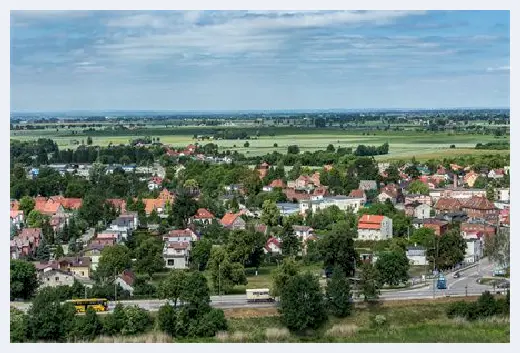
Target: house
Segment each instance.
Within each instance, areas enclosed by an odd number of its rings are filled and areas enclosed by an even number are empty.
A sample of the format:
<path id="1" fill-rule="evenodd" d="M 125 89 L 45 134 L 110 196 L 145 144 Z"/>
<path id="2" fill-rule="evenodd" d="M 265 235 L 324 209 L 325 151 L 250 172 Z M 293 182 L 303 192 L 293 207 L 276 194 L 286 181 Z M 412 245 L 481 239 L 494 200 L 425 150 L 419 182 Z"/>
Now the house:
<path id="1" fill-rule="evenodd" d="M 429 205 L 416 202 L 409 204 L 405 204 L 405 212 L 406 216 L 421 219 L 430 218 L 431 207 Z"/>
<path id="2" fill-rule="evenodd" d="M 221 225 L 226 228 L 233 230 L 240 229 L 245 229 L 246 225 L 246 224 L 242 217 L 240 213 L 228 213 L 224 215 L 224 216 L 220 221 Z"/>
<path id="3" fill-rule="evenodd" d="M 458 200 L 460 199 L 444 197 L 442 198 L 441 198 L 436 202 L 434 207 L 436 214 L 440 214 L 456 212 L 461 210 L 461 202 Z"/>
<path id="4" fill-rule="evenodd" d="M 275 188 L 284 188 L 285 186 L 285 184 L 283 180 L 281 179 L 274 179 L 269 185 L 270 187 L 274 189 Z"/>
<path id="5" fill-rule="evenodd" d="M 477 232 L 481 233 L 485 236 L 494 236 L 496 233 L 496 228 L 493 226 L 488 224 L 480 223 L 473 223 L 465 222 L 460 224 L 460 230 L 463 235 L 466 233 L 473 233 Z"/>
<path id="6" fill-rule="evenodd" d="M 47 287 L 68 286 L 70 287 L 73 286 L 75 278 L 73 274 L 69 272 L 63 271 L 62 270 L 50 267 L 48 267 L 40 272 L 38 278 L 39 276 L 39 285 L 38 289 Z"/>
<path id="7" fill-rule="evenodd" d="M 495 189 L 495 199 L 499 201 L 504 202 L 510 201 L 510 189 L 508 188 L 499 188 Z"/>
<path id="8" fill-rule="evenodd" d="M 20 229 L 22 227 L 20 226 L 24 224 L 24 214 L 23 210 L 11 210 L 10 213 L 10 218 L 11 226 L 13 226 L 17 228 L 18 229 Z"/>
<path id="9" fill-rule="evenodd" d="M 416 246 L 411 246 L 407 248 L 406 255 L 410 263 L 410 265 L 417 266 L 424 266 L 428 265 L 427 255 L 426 253 L 426 249 L 423 247 L 415 245 Z"/>
<path id="10" fill-rule="evenodd" d="M 434 230 L 435 235 L 440 236 L 444 235 L 448 230 L 448 225 L 450 224 L 446 221 L 441 220 L 433 218 L 422 219 L 422 227 L 429 228 L 433 230 Z"/>
<path id="11" fill-rule="evenodd" d="M 361 198 L 362 200 L 362 201 L 361 205 L 365 205 L 367 200 L 366 194 L 364 190 L 362 189 L 355 189 L 351 191 L 348 196 L 350 197 L 357 198 Z"/>
<path id="12" fill-rule="evenodd" d="M 481 236 L 476 235 L 476 236 L 469 237 L 465 238 L 466 244 L 466 249 L 464 259 L 465 263 L 474 263 L 481 259 L 484 255 L 483 251 L 484 247 L 483 240 Z"/>
<path id="13" fill-rule="evenodd" d="M 126 211 L 126 201 L 122 199 L 107 199 L 106 201 L 117 210 L 119 214 L 124 214 Z"/>
<path id="14" fill-rule="evenodd" d="M 496 179 L 503 178 L 505 173 L 505 172 L 503 168 L 499 168 L 497 169 L 493 169 L 487 174 L 488 178 Z"/>
<path id="15" fill-rule="evenodd" d="M 198 237 L 196 233 L 192 230 L 188 228 L 184 229 L 182 229 L 170 230 L 167 235 L 163 235 L 163 240 L 166 241 L 166 240 L 172 242 L 188 242 L 197 241 Z"/>
<path id="16" fill-rule="evenodd" d="M 276 203 L 278 209 L 279 209 L 281 217 L 282 216 L 286 216 L 294 214 L 299 213 L 300 209 L 298 204 L 290 203 Z"/>
<path id="17" fill-rule="evenodd" d="M 352 212 L 357 213 L 364 199 L 344 196 L 338 196 L 324 197 L 318 196 L 320 197 L 314 197 L 310 199 L 304 200 L 300 200 L 299 204 L 300 208 L 300 214 L 305 215 L 309 209 L 314 213 L 318 210 L 327 208 L 332 206 L 336 206 L 343 211 L 352 210 Z"/>
<path id="18" fill-rule="evenodd" d="M 154 210 L 160 215 L 165 213 L 166 200 L 161 198 L 157 198 L 159 199 L 142 199 L 142 200 L 145 205 L 145 209 L 146 215 L 150 215 Z"/>
<path id="19" fill-rule="evenodd" d="M 430 195 L 414 194 L 409 194 L 405 196 L 404 203 L 407 204 L 417 203 L 424 204 L 431 206 L 432 206 L 432 198 Z"/>
<path id="20" fill-rule="evenodd" d="M 262 179 L 267 175 L 269 168 L 269 164 L 265 162 L 256 168 L 256 169 L 259 175 L 260 179 Z"/>
<path id="21" fill-rule="evenodd" d="M 164 244 L 163 251 L 163 258 L 165 262 L 165 267 L 171 269 L 189 269 L 189 261 L 191 249 L 191 242 L 181 242 L 166 240 Z"/>
<path id="22" fill-rule="evenodd" d="M 124 232 L 128 235 L 139 226 L 139 220 L 137 212 L 130 212 L 119 215 L 116 219 L 115 218 L 112 222 L 110 226 L 111 230 Z"/>
<path id="23" fill-rule="evenodd" d="M 134 289 L 134 285 L 136 280 L 136 277 L 133 271 L 126 269 L 121 273 L 121 274 L 117 276 L 114 282 L 114 284 L 121 286 L 124 290 L 126 290 L 131 294 L 129 295 L 133 296 Z"/>
<path id="24" fill-rule="evenodd" d="M 112 245 L 94 244 L 89 244 L 85 249 L 82 254 L 85 258 L 86 257 L 90 258 L 91 262 L 91 269 L 95 271 L 96 270 L 100 260 L 102 251 L 104 248 Z"/>
<path id="25" fill-rule="evenodd" d="M 371 190 L 377 190 L 377 184 L 375 180 L 360 180 L 359 187 L 357 188 L 364 190 L 364 191 Z"/>
<path id="26" fill-rule="evenodd" d="M 463 179 L 465 184 L 466 184 L 471 188 L 472 188 L 479 175 L 477 174 L 472 171 L 464 175 Z"/>
<path id="27" fill-rule="evenodd" d="M 466 212 L 469 218 L 486 219 L 484 220 L 495 221 L 498 219 L 498 210 L 493 203 L 484 197 L 474 196 L 469 199 L 462 201 L 462 211 Z"/>
<path id="28" fill-rule="evenodd" d="M 314 229 L 308 226 L 306 226 L 294 225 L 293 228 L 295 236 L 303 240 L 305 240 L 310 237 L 312 237 L 316 234 L 314 234 Z"/>
<path id="29" fill-rule="evenodd" d="M 73 273 L 76 276 L 86 278 L 90 277 L 91 266 L 91 262 L 90 258 L 86 257 L 65 257 L 58 260 L 59 268 L 64 271 Z"/>
<path id="30" fill-rule="evenodd" d="M 200 224 L 205 225 L 213 223 L 215 219 L 215 216 L 205 208 L 199 208 L 194 216 L 190 217 L 188 222 L 190 223 L 188 224 Z"/>
<path id="31" fill-rule="evenodd" d="M 388 217 L 384 216 L 376 215 L 363 215 L 358 222 L 358 240 L 385 240 L 391 238 L 393 234 L 392 223 L 392 219 Z"/>
<path id="32" fill-rule="evenodd" d="M 462 199 L 466 199 L 470 198 L 474 196 L 480 196 L 485 197 L 486 195 L 486 190 L 484 189 L 466 188 L 455 187 L 451 187 L 449 188 L 441 189 L 441 193 L 440 197 L 444 197 Z"/>
<path id="33" fill-rule="evenodd" d="M 388 185 L 381 189 L 381 191 L 377 197 L 378 201 L 382 203 L 386 202 L 386 200 L 389 200 L 395 205 L 397 201 L 398 191 L 396 187 Z"/>
<path id="34" fill-rule="evenodd" d="M 459 223 L 464 222 L 468 220 L 467 214 L 465 212 L 461 211 L 456 211 L 454 212 L 449 212 L 436 215 L 435 214 L 435 219 L 443 220 L 448 222 L 450 223 L 457 222 Z"/>
<path id="35" fill-rule="evenodd" d="M 264 247 L 264 252 L 266 253 L 270 253 L 274 255 L 281 255 L 282 253 L 281 245 L 281 241 L 278 239 L 274 237 L 270 237 L 267 241 L 265 246 Z"/>
<path id="36" fill-rule="evenodd" d="M 36 198 L 35 199 L 35 205 L 34 209 L 42 214 L 50 217 L 57 214 L 62 215 L 64 215 L 64 207 L 58 202 L 50 198 L 49 199 L 38 197 Z"/>
<path id="37" fill-rule="evenodd" d="M 42 229 L 40 228 L 24 228 L 19 235 L 15 236 L 10 242 L 11 254 L 11 258 L 16 259 L 29 256 L 34 256 L 43 236 Z"/>

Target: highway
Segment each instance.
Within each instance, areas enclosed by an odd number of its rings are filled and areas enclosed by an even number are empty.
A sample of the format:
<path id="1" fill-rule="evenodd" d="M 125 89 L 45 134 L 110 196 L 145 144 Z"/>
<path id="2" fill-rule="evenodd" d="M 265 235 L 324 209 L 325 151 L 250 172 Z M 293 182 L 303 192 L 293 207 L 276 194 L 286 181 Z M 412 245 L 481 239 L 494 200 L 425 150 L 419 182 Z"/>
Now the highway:
<path id="1" fill-rule="evenodd" d="M 481 277 L 491 277 L 493 272 L 493 264 L 486 259 L 482 259 L 477 266 L 458 271 L 461 275 L 460 278 L 455 279 L 452 274 L 447 274 L 447 280 L 448 288 L 444 290 L 437 289 L 433 284 L 433 280 L 426 286 L 414 289 L 390 290 L 382 290 L 380 297 L 381 300 L 411 300 L 430 299 L 443 297 L 472 296 L 478 295 L 487 290 L 492 291 L 492 287 L 488 285 L 482 285 L 477 283 L 477 279 Z M 233 295 L 213 296 L 210 298 L 212 306 L 223 309 L 238 308 L 251 308 L 274 307 L 277 303 L 248 303 L 245 295 Z M 124 305 L 137 305 L 142 308 L 151 311 L 157 311 L 161 306 L 165 304 L 166 300 L 150 299 L 145 299 L 141 300 L 127 300 L 109 303 L 109 310 L 112 311 L 116 304 L 120 303 Z M 21 310 L 27 311 L 31 303 L 12 302 L 11 305 Z M 356 298 L 355 301 L 362 301 Z"/>

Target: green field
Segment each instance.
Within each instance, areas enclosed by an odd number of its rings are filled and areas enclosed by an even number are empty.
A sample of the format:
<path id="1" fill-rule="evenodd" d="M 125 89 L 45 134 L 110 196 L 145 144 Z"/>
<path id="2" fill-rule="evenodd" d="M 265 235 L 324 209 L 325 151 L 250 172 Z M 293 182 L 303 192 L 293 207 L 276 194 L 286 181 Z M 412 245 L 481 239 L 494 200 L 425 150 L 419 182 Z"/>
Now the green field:
<path id="1" fill-rule="evenodd" d="M 336 147 L 356 147 L 360 144 L 371 145 L 380 145 L 388 141 L 390 148 L 390 154 L 375 157 L 379 160 L 387 160 L 408 159 L 414 156 L 421 160 L 451 156 L 493 154 L 507 154 L 510 150 L 475 150 L 474 148 L 477 143 L 504 141 L 505 137 L 498 139 L 490 135 L 437 133 L 430 133 L 410 131 L 384 131 L 370 132 L 370 136 L 359 132 L 345 131 L 337 129 L 323 130 L 317 133 L 315 129 L 288 129 L 280 128 L 278 132 L 274 129 L 275 136 L 262 136 L 248 140 L 250 147 L 244 148 L 245 140 L 222 140 L 210 141 L 218 145 L 220 149 L 233 151 L 250 156 L 256 156 L 274 152 L 286 153 L 288 146 L 297 144 L 301 151 L 307 151 L 324 150 L 330 143 Z M 68 130 L 47 130 L 11 131 L 11 139 L 32 140 L 42 137 L 53 138 L 60 148 L 75 148 L 78 146 L 70 143 L 74 139 L 79 141 L 86 140 L 86 136 L 71 136 Z M 183 147 L 191 143 L 197 142 L 192 133 L 194 128 L 177 128 L 174 135 L 167 134 L 172 128 L 164 129 L 165 134 L 157 135 L 162 143 L 176 147 Z M 113 136 L 93 136 L 93 144 L 103 146 L 110 144 L 124 144 L 139 135 L 115 135 Z M 209 140 L 198 142 L 205 145 Z M 154 133 L 162 130 L 154 129 Z M 449 148 L 453 144 L 457 148 Z M 276 142 L 277 147 L 273 147 Z"/>

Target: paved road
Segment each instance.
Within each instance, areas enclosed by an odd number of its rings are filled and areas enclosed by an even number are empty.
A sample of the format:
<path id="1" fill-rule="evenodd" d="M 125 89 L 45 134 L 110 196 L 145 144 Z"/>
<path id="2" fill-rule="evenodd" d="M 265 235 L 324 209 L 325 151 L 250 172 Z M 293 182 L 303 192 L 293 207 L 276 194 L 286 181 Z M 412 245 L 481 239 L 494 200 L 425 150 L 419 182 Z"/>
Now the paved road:
<path id="1" fill-rule="evenodd" d="M 481 285 L 476 282 L 479 277 L 492 277 L 493 265 L 487 259 L 483 259 L 479 265 L 465 270 L 460 270 L 461 277 L 457 279 L 453 278 L 453 274 L 447 275 L 448 288 L 445 290 L 439 290 L 433 285 L 433 281 L 425 287 L 414 289 L 392 290 L 382 292 L 380 296 L 381 300 L 406 300 L 429 299 L 450 296 L 467 296 L 479 295 L 483 292 L 492 289 L 489 285 Z M 275 303 L 248 303 L 245 295 L 211 296 L 211 305 L 215 307 L 224 309 L 235 308 L 251 308 L 272 307 L 276 305 Z M 124 305 L 136 305 L 147 310 L 154 311 L 158 310 L 160 306 L 165 304 L 166 300 L 148 300 L 128 300 L 118 302 Z M 12 305 L 24 311 L 29 309 L 31 303 L 19 303 L 13 302 Z M 116 304 L 115 302 L 109 302 L 109 310 L 113 310 Z"/>

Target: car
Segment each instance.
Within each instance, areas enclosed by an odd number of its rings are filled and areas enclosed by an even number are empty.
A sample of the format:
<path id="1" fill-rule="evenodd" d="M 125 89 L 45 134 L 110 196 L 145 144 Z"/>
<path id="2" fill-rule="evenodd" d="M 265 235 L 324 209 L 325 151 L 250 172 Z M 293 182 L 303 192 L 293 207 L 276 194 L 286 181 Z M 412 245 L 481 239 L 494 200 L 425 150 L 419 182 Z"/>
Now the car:
<path id="1" fill-rule="evenodd" d="M 460 277 L 460 273 L 458 271 L 454 273 L 453 278 L 459 278 Z"/>
<path id="2" fill-rule="evenodd" d="M 504 281 L 502 282 L 501 282 L 497 284 L 497 288 L 505 289 L 509 289 L 510 288 L 510 284 L 509 281 Z"/>

